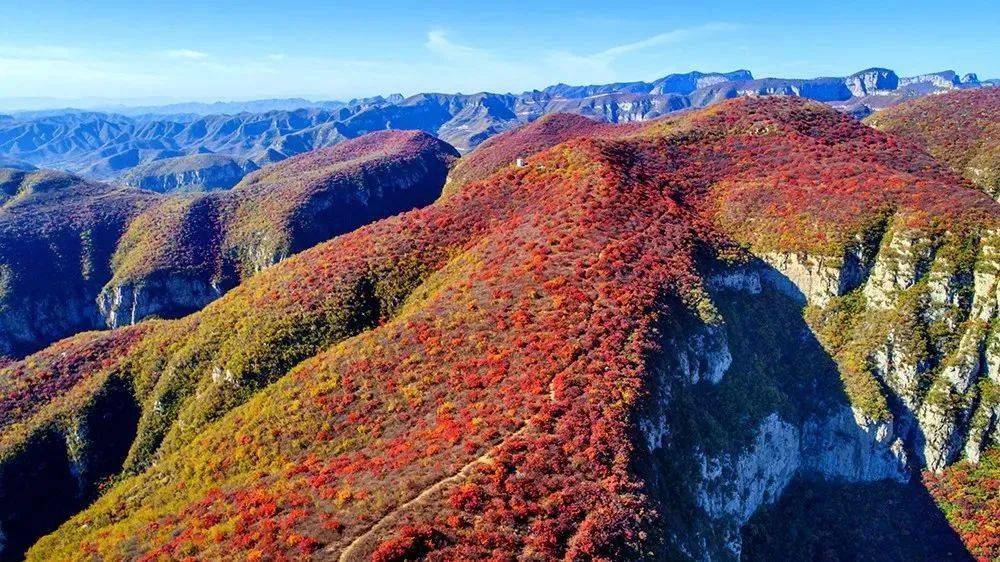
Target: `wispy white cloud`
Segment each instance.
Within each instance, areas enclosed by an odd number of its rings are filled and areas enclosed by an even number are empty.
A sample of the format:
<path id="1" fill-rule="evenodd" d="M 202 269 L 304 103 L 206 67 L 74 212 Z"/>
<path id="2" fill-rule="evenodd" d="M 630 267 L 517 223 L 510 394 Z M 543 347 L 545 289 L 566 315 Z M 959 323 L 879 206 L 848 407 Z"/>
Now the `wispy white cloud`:
<path id="1" fill-rule="evenodd" d="M 607 60 L 613 60 L 630 53 L 664 45 L 676 44 L 713 34 L 740 29 L 742 26 L 736 24 L 723 22 L 716 22 L 688 28 L 682 28 L 660 33 L 644 39 L 612 47 L 590 56 L 596 59 Z"/>
<path id="2" fill-rule="evenodd" d="M 641 59 L 682 61 L 683 49 L 740 26 L 726 23 L 712 23 L 701 26 L 677 29 L 588 52 L 567 50 L 533 51 L 530 55 L 470 42 L 441 28 L 430 29 L 407 57 L 338 58 L 324 53 L 287 55 L 278 49 L 238 53 L 190 49 L 115 51 L 80 45 L 11 46 L 0 43 L 0 97 L 41 96 L 100 97 L 119 96 L 133 98 L 163 95 L 179 100 L 298 96 L 331 99 L 340 99 L 398 91 L 409 94 L 424 91 L 519 91 L 560 81 L 571 83 L 596 83 L 642 78 L 633 74 L 619 76 Z"/>
<path id="3" fill-rule="evenodd" d="M 172 49 L 162 52 L 165 56 L 172 59 L 193 60 L 203 60 L 208 58 L 209 54 L 200 51 L 189 49 Z"/>
<path id="4" fill-rule="evenodd" d="M 614 68 L 616 62 L 624 56 L 658 47 L 681 44 L 719 33 L 741 29 L 741 25 L 722 22 L 716 22 L 694 27 L 671 30 L 638 40 L 610 47 L 595 53 L 587 54 L 580 54 L 568 51 L 555 51 L 547 54 L 546 59 L 552 66 L 565 72 L 576 69 L 594 77 L 594 81 L 609 81 L 618 78 Z"/>
<path id="5" fill-rule="evenodd" d="M 455 43 L 448 38 L 445 31 L 437 29 L 428 32 L 425 47 L 433 53 L 449 60 L 481 60 L 494 58 L 492 54 L 488 50 Z"/>

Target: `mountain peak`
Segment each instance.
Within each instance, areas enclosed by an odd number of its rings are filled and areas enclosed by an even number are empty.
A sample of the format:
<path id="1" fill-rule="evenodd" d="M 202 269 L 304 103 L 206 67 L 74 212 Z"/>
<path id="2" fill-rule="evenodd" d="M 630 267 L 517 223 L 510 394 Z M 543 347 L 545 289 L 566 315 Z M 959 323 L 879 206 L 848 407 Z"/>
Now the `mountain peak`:
<path id="1" fill-rule="evenodd" d="M 898 88 L 899 84 L 899 78 L 895 72 L 889 69 L 873 67 L 855 73 L 846 78 L 845 82 L 848 88 L 855 97 L 861 97 L 881 91 L 894 90 Z"/>

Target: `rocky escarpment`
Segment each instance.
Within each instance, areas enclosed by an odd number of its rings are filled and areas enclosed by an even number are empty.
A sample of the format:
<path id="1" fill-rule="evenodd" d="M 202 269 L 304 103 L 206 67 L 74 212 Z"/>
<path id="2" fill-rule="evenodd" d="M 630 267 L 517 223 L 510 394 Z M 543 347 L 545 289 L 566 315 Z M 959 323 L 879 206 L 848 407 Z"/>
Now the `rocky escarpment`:
<path id="1" fill-rule="evenodd" d="M 228 189 L 234 186 L 247 174 L 260 168 L 254 162 L 217 154 L 197 154 L 156 160 L 134 167 L 120 178 L 121 184 L 162 193 L 181 191 L 206 191 L 220 189 Z"/>
<path id="2" fill-rule="evenodd" d="M 110 284 L 101 291 L 97 300 L 98 309 L 107 327 L 112 328 L 136 324 L 146 318 L 175 316 L 180 311 L 193 311 L 216 299 L 223 293 L 223 289 L 216 283 L 196 278 L 186 278 L 179 276 L 161 276 L 145 278 L 138 282 L 125 282 Z"/>
<path id="3" fill-rule="evenodd" d="M 707 311 L 683 324 L 663 329 L 669 335 L 663 348 L 648 412 L 641 425 L 649 453 L 648 464 L 673 530 L 668 533 L 675 548 L 686 557 L 699 560 L 736 560 L 741 556 L 741 530 L 760 509 L 775 502 L 794 481 L 816 481 L 839 485 L 880 481 L 907 482 L 914 468 L 904 443 L 891 421 L 870 419 L 844 395 L 836 366 L 798 314 L 804 295 L 791 292 L 799 282 L 812 294 L 822 296 L 828 287 L 839 288 L 840 278 L 829 261 L 804 257 L 783 262 L 795 280 L 760 259 L 738 266 L 714 267 L 715 272 L 706 277 L 708 293 L 698 310 Z"/>
<path id="4" fill-rule="evenodd" d="M 887 230 L 876 255 L 863 249 L 852 258 L 799 255 L 769 255 L 764 258 L 792 284 L 810 306 L 813 325 L 846 369 L 856 374 L 853 400 L 870 420 L 891 420 L 920 465 L 938 471 L 963 456 L 975 461 L 987 445 L 997 440 L 997 308 L 998 237 L 994 231 L 968 236 L 947 234 L 936 235 L 896 226 Z"/>
<path id="5" fill-rule="evenodd" d="M 940 72 L 927 74 L 904 78 L 900 82 L 900 86 L 907 87 L 919 86 L 930 87 L 946 90 L 979 85 L 979 81 L 976 73 L 968 73 L 960 77 L 956 72 L 948 70 Z"/>
<path id="6" fill-rule="evenodd" d="M 246 278 L 294 254 L 380 218 L 429 204 L 440 195 L 450 163 L 458 155 L 446 144 L 425 134 L 410 132 L 385 132 L 291 159 L 255 173 L 230 191 L 198 195 L 161 204 L 136 219 L 125 234 L 113 259 L 114 276 L 97 297 L 100 311 L 108 327 L 127 325 L 152 316 L 175 317 L 200 309 Z M 383 153 L 377 150 L 383 146 L 396 153 Z"/>
<path id="7" fill-rule="evenodd" d="M 896 73 L 888 69 L 880 68 L 872 68 L 851 75 L 844 80 L 847 87 L 855 97 L 861 97 L 869 95 L 873 95 L 883 91 L 894 90 L 900 85 L 900 80 Z"/>
<path id="8" fill-rule="evenodd" d="M 36 350 L 46 344 L 77 332 L 102 326 L 94 299 L 110 275 L 110 259 L 116 244 L 127 224 L 152 202 L 153 194 L 89 182 L 72 175 L 48 171 L 29 172 L 0 170 L 0 355 L 19 356 Z"/>

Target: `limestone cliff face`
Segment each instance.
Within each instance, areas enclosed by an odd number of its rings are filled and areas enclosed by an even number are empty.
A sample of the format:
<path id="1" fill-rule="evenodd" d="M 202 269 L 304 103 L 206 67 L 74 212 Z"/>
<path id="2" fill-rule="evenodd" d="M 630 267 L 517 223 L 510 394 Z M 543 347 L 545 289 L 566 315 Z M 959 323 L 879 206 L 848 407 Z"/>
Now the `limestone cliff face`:
<path id="1" fill-rule="evenodd" d="M 866 341 L 858 341 L 872 375 L 883 388 L 894 422 L 921 465 L 937 471 L 964 456 L 975 462 L 988 442 L 996 442 L 997 406 L 994 389 L 997 382 L 998 267 L 1000 263 L 997 232 L 988 232 L 977 238 L 945 234 L 936 236 L 899 228 L 888 231 L 860 289 L 865 311 Z M 842 280 L 857 276 L 857 272 L 828 264 L 828 258 L 804 256 L 793 259 L 767 259 L 800 289 L 808 303 L 818 308 L 827 307 L 850 287 Z"/>
<path id="2" fill-rule="evenodd" d="M 877 68 L 872 68 L 854 74 L 845 78 L 845 83 L 855 97 L 859 97 L 869 95 L 888 90 L 895 90 L 899 85 L 900 81 L 898 76 L 892 70 Z"/>
<path id="3" fill-rule="evenodd" d="M 135 167 L 122 177 L 122 184 L 163 193 L 182 191 L 202 191 L 232 188 L 247 174 L 260 167 L 250 160 L 241 160 L 227 156 L 211 154 L 197 154 L 158 160 Z"/>
<path id="4" fill-rule="evenodd" d="M 741 553 L 741 529 L 760 508 L 777 501 L 794 478 L 818 479 L 844 483 L 869 482 L 883 480 L 906 482 L 909 477 L 906 454 L 899 439 L 893 435 L 891 424 L 871 424 L 859 419 L 849 408 L 840 408 L 824 418 L 811 420 L 799 427 L 782 419 L 777 413 L 771 414 L 760 423 L 750 444 L 739 453 L 699 457 L 701 481 L 697 489 L 697 505 L 708 517 L 709 524 L 723 541 L 714 559 L 738 559 Z"/>
<path id="5" fill-rule="evenodd" d="M 161 316 L 175 316 L 180 313 L 198 310 L 223 294 L 223 288 L 217 283 L 196 278 L 188 278 L 179 276 L 145 278 L 140 282 L 113 283 L 106 286 L 97 297 L 98 308 L 106 326 L 112 328 L 135 324 L 146 318 Z"/>
<path id="6" fill-rule="evenodd" d="M 649 454 L 650 471 L 659 473 L 661 480 L 683 482 L 673 488 L 664 482 L 665 511 L 674 503 L 698 514 L 688 522 L 689 532 L 670 531 L 670 542 L 684 554 L 702 560 L 738 560 L 741 553 L 741 529 L 759 509 L 776 501 L 795 479 L 849 484 L 881 481 L 908 482 L 916 470 L 940 470 L 963 457 L 976 463 L 987 445 L 997 443 L 1000 414 L 1000 339 L 997 332 L 1000 256 L 1000 237 L 996 231 L 974 235 L 934 234 L 890 226 L 836 257 L 770 253 L 748 264 L 723 268 L 705 277 L 708 313 L 670 330 L 660 359 L 653 365 L 657 380 L 640 428 Z M 755 386 L 768 386 L 766 374 L 792 368 L 795 378 L 814 379 L 800 390 L 773 388 L 787 397 L 731 412 L 699 413 L 697 408 L 713 409 L 711 396 L 724 395 L 727 384 L 741 389 L 740 377 L 751 377 Z M 802 305 L 810 318 L 853 310 L 849 328 L 815 322 L 798 328 L 787 326 Z M 886 410 L 871 407 L 878 400 L 857 394 L 849 380 L 859 363 Z M 788 332 L 774 338 L 794 347 L 788 356 L 767 347 L 772 325 Z M 815 332 L 824 351 L 811 357 L 804 350 Z M 719 442 L 717 429 L 700 425 L 722 419 L 730 427 Z M 826 340 L 833 329 L 840 330 L 846 352 Z M 767 304 L 749 310 L 731 306 L 757 300 Z M 753 419 L 750 431 L 733 431 Z M 738 399 L 752 402 L 761 398 L 749 394 Z M 817 359 L 828 353 L 829 367 Z M 787 307 L 789 316 L 780 316 L 781 307 Z M 756 358 L 747 362 L 748 347 Z"/>
<path id="7" fill-rule="evenodd" d="M 38 348 L 39 342 L 47 342 L 56 340 L 81 330 L 91 329 L 99 323 L 98 318 L 92 302 L 82 296 L 75 295 L 65 298 L 39 299 L 27 307 L 11 307 L 0 314 L 0 356 L 17 356 Z"/>
<path id="8" fill-rule="evenodd" d="M 855 483 L 888 480 L 906 483 L 914 466 L 892 420 L 872 420 L 837 393 L 836 369 L 788 351 L 811 345 L 794 341 L 809 334 L 805 326 L 788 326 L 803 301 L 802 293 L 790 294 L 799 285 L 824 302 L 836 295 L 843 278 L 838 269 L 823 259 L 768 256 L 791 271 L 789 277 L 762 261 L 718 271 L 705 278 L 709 297 L 702 308 L 704 312 L 670 330 L 659 359 L 651 366 L 658 379 L 640 427 L 650 457 L 646 462 L 669 491 L 671 481 L 680 482 L 674 492 L 666 491 L 663 510 L 677 510 L 676 516 L 685 524 L 672 523 L 669 541 L 686 556 L 702 560 L 738 560 L 741 552 L 741 529 L 759 509 L 778 500 L 794 479 Z M 744 413 L 720 411 L 707 414 L 708 421 L 732 417 L 732 427 L 741 428 L 753 417 L 752 427 L 730 432 L 720 443 L 712 428 L 691 429 L 702 416 L 694 410 L 713 407 L 708 398 L 728 385 L 741 386 L 740 377 L 759 387 L 780 382 L 767 379 L 771 372 L 784 370 L 807 381 L 803 390 L 774 388 L 777 393 L 787 392 L 786 398 L 744 408 Z M 781 404 L 784 399 L 801 402 L 792 412 Z M 773 336 L 779 348 L 769 348 L 760 339 Z M 759 397 L 738 396 L 739 408 Z M 746 301 L 759 303 L 756 308 L 742 309 Z M 783 331 L 771 334 L 772 327 Z"/>
<path id="9" fill-rule="evenodd" d="M 15 357 L 32 352 L 47 344 L 75 333 L 100 326 L 100 319 L 93 298 L 110 276 L 109 259 L 125 225 L 148 204 L 153 194 L 89 182 L 75 176 L 54 171 L 16 172 L 0 170 L 0 318 L 0 357 L 7 355 Z"/>
<path id="10" fill-rule="evenodd" d="M 182 209 L 165 207 L 142 219 L 126 236 L 127 241 L 136 230 L 139 241 L 124 245 L 116 257 L 116 264 L 154 260 L 159 264 L 141 271 L 121 270 L 99 293 L 96 304 L 106 327 L 130 325 L 151 317 L 177 317 L 198 310 L 219 297 L 240 281 L 316 244 L 382 217 L 429 203 L 440 193 L 447 168 L 444 161 L 429 156 L 398 166 L 357 170 L 355 174 L 332 181 L 297 201 L 294 212 L 278 223 L 259 223 L 245 208 L 257 213 L 260 209 L 252 194 L 242 193 L 239 188 L 229 193 L 237 205 L 234 210 L 227 210 L 225 201 L 211 193 Z M 193 262 L 181 264 L 166 258 L 155 259 L 172 252 L 195 257 Z M 146 228 L 146 223 L 168 223 L 178 220 L 176 227 L 157 232 Z M 186 233 L 190 237 L 172 245 L 178 232 Z M 272 189 L 267 185 L 260 185 L 261 190 Z"/>
<path id="11" fill-rule="evenodd" d="M 330 149 L 303 154 L 263 170 L 254 185 L 209 193 L 162 195 L 138 189 L 89 182 L 71 175 L 45 171 L 31 173 L 8 171 L 0 175 L 0 206 L 4 212 L 0 226 L 0 358 L 23 356 L 60 339 L 82 331 L 133 324 L 150 317 L 178 317 L 199 309 L 251 275 L 315 244 L 382 218 L 428 204 L 439 196 L 450 164 L 457 154 L 452 147 L 423 133 L 387 131 L 359 138 Z M 187 180 L 172 176 L 165 185 L 145 186 L 168 192 Z M 201 169 L 183 171 L 158 160 L 163 173 L 213 173 Z M 220 158 L 208 153 L 188 161 L 212 167 Z"/>

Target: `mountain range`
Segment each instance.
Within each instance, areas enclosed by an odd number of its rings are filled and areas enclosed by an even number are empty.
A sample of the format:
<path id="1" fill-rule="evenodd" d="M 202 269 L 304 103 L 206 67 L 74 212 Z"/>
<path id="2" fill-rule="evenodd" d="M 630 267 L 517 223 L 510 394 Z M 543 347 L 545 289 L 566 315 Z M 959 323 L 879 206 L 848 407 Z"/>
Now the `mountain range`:
<path id="1" fill-rule="evenodd" d="M 467 152 L 491 136 L 553 113 L 574 113 L 613 123 L 650 120 L 676 111 L 702 107 L 739 96 L 794 95 L 828 103 L 859 118 L 904 100 L 932 93 L 985 86 L 973 73 L 960 76 L 952 71 L 902 78 L 887 69 L 871 68 L 846 77 L 807 79 L 754 78 L 749 71 L 673 74 L 651 82 L 631 82 L 585 86 L 558 85 L 519 94 L 478 93 L 469 95 L 424 93 L 406 97 L 396 95 L 339 102 L 312 102 L 297 99 L 132 108 L 126 114 L 85 111 L 52 111 L 19 114 L 0 121 L 0 155 L 35 165 L 73 172 L 91 179 L 119 180 L 161 191 L 210 189 L 234 185 L 240 176 L 258 167 L 300 153 L 327 146 L 374 131 L 388 129 L 416 129 L 428 132 Z M 208 153 L 233 158 L 224 165 L 201 155 Z M 171 160 L 164 166 L 146 165 L 159 160 Z"/>
<path id="2" fill-rule="evenodd" d="M 0 558 L 37 560 L 706 560 L 995 560 L 1000 547 L 1000 202 L 996 201 L 1000 89 L 953 86 L 956 91 L 901 101 L 864 119 L 764 81 L 698 76 L 669 83 L 689 94 L 652 94 L 653 84 L 612 85 L 650 91 L 606 94 L 593 90 L 538 95 L 689 96 L 702 91 L 735 96 L 707 107 L 615 124 L 559 112 L 509 126 L 465 154 L 422 131 L 381 130 L 262 166 L 233 187 L 195 193 L 160 193 L 51 171 L 5 170 L 0 181 L 0 330 L 9 357 L 0 371 Z M 904 83 L 882 70 L 843 79 L 781 85 L 799 94 L 886 100 L 938 79 Z"/>

